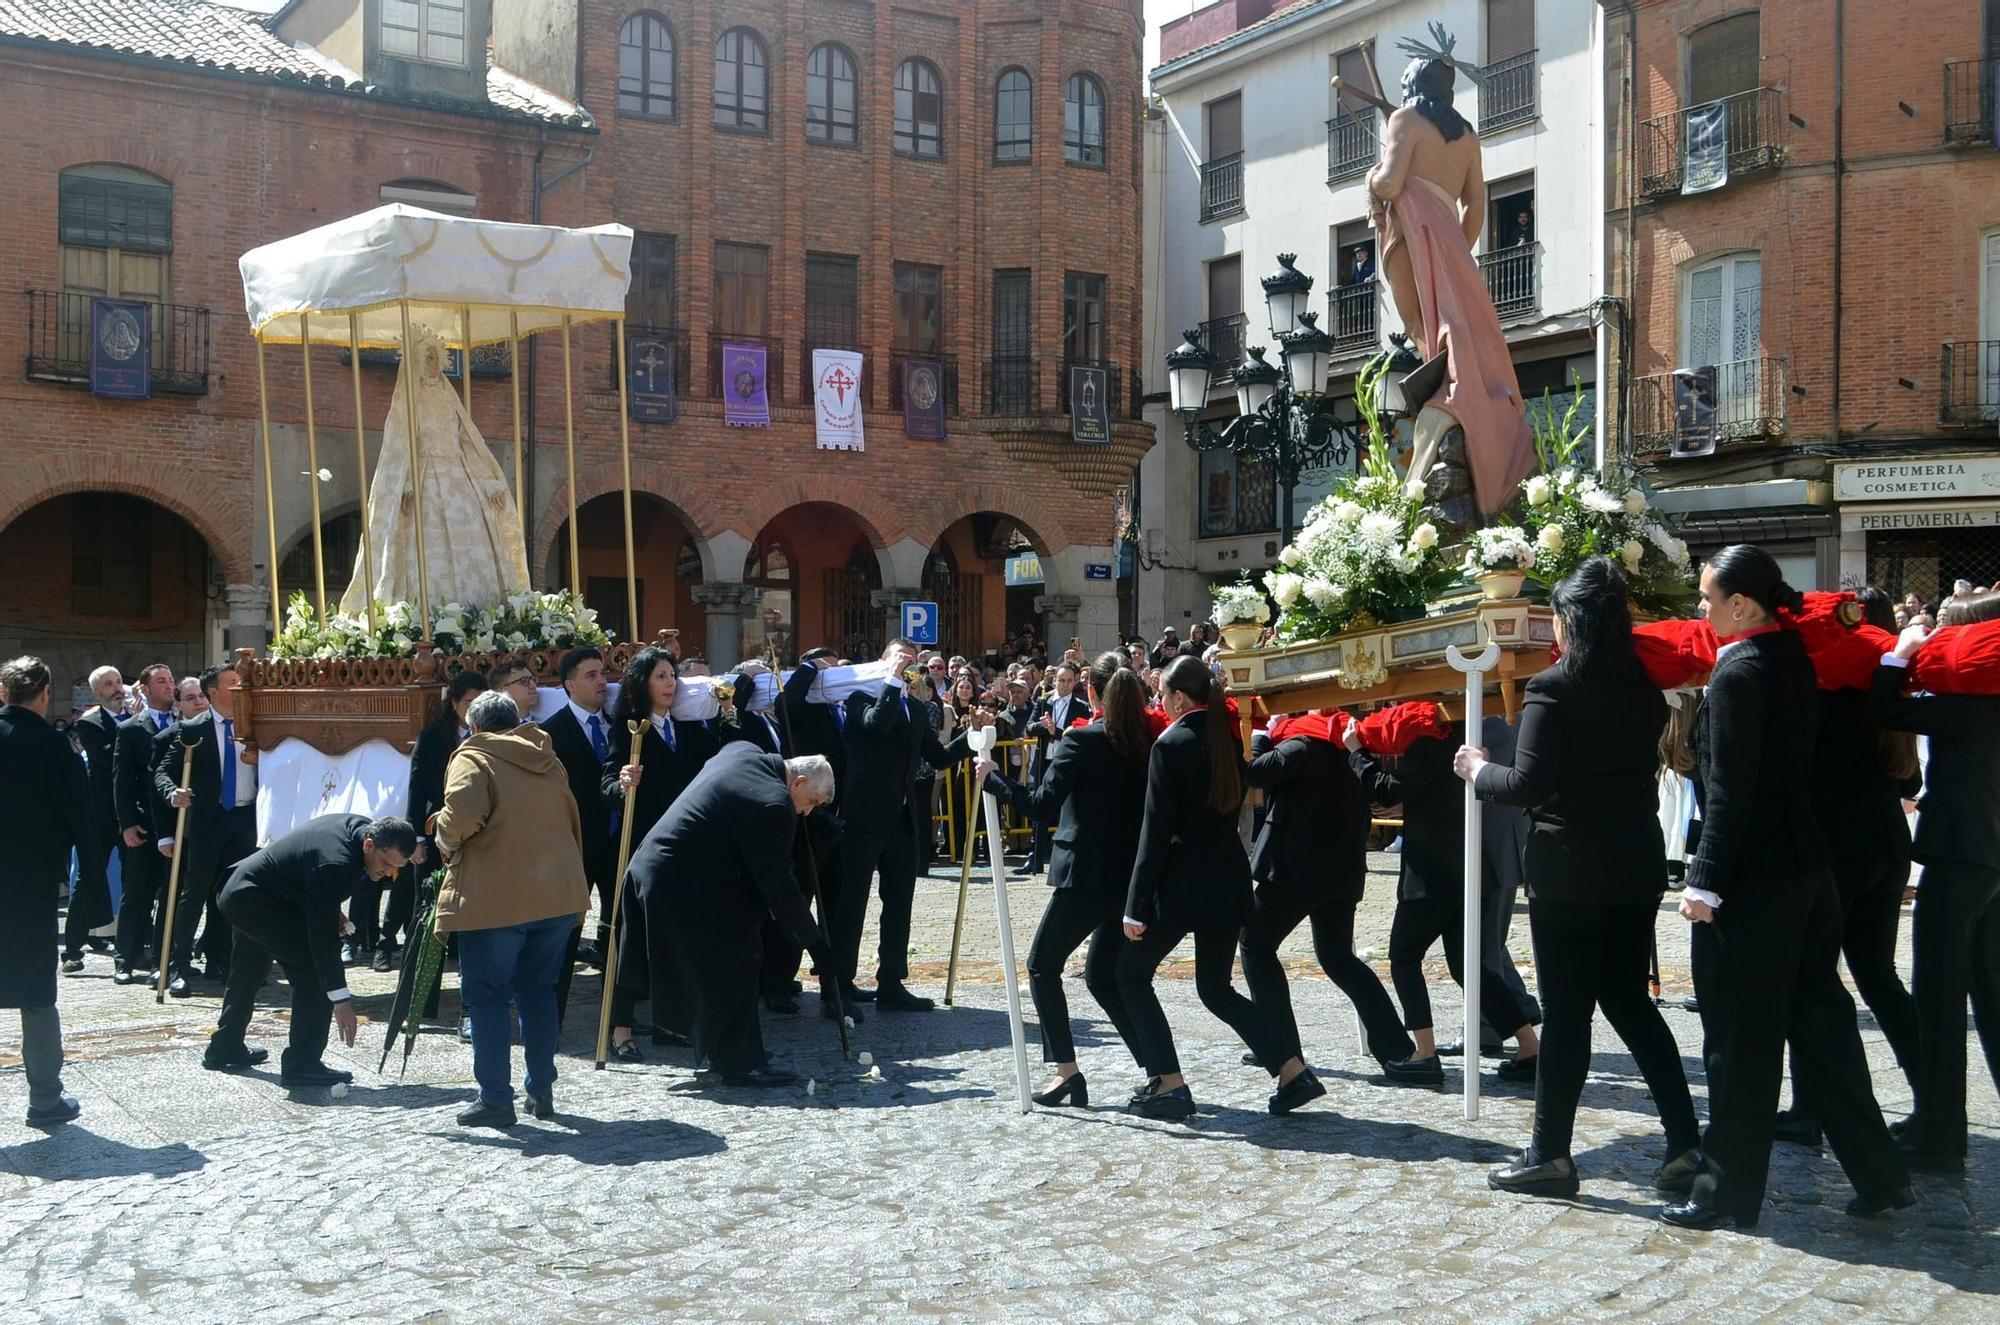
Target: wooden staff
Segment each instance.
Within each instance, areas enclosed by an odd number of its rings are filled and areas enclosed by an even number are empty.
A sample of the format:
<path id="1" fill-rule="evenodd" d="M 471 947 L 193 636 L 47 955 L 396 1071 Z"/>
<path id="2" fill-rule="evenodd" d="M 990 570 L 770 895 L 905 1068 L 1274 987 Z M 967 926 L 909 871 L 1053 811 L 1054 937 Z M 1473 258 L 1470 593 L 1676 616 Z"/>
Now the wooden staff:
<path id="1" fill-rule="evenodd" d="M 626 786 L 608 939 L 606 943 L 599 1032 L 594 1066 L 596 1070 L 604 1070 L 608 1055 L 612 1005 L 616 987 L 618 927 L 626 871 L 629 863 L 638 778 L 636 777 Z M 643 751 L 642 733 L 648 724 L 647 720 L 629 720 L 626 724 L 630 738 L 631 765 L 641 766 Z"/>
<path id="2" fill-rule="evenodd" d="M 966 803 L 966 826 L 961 875 L 947 975 L 947 982 L 943 1000 L 944 1006 L 952 1006 L 964 922 L 979 830 L 976 803 L 975 781 L 970 766 L 963 767 Z M 949 780 L 960 771 L 956 769 L 946 775 Z M 952 804 L 948 793 L 947 801 L 948 817 Z M 947 793 L 951 791 L 951 781 L 947 780 Z"/>
<path id="3" fill-rule="evenodd" d="M 156 981 L 156 1003 L 164 1003 L 172 966 L 172 944 L 178 888 L 182 862 L 187 853 L 186 831 L 188 805 L 182 805 L 178 810 L 160 952 L 159 968 Z M 183 767 L 179 790 L 186 793 L 191 790 L 192 762 L 199 740 L 190 741 L 184 727 L 177 730 L 184 752 Z"/>

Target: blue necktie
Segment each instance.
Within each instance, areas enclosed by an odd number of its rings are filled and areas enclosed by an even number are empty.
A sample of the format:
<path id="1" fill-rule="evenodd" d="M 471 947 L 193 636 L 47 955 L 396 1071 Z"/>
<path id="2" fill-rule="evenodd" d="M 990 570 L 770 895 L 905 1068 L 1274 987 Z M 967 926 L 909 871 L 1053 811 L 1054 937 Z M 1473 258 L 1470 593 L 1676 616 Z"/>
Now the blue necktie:
<path id="1" fill-rule="evenodd" d="M 672 719 L 667 719 L 660 724 L 660 734 L 670 753 L 674 753 L 677 749 Z"/>
<path id="2" fill-rule="evenodd" d="M 906 720 L 913 720 L 914 716 L 912 702 L 906 695 L 902 701 L 902 707 Z"/>
<path id="3" fill-rule="evenodd" d="M 110 712 L 107 710 L 111 719 L 115 725 L 122 725 L 129 718 L 130 714 Z"/>
<path id="4" fill-rule="evenodd" d="M 233 722 L 229 719 L 222 719 L 220 726 L 222 746 L 221 808 L 226 811 L 235 808 L 237 804 L 237 772 L 233 733 Z"/>
<path id="5" fill-rule="evenodd" d="M 836 703 L 831 706 L 837 728 L 844 731 L 845 721 L 845 715 L 844 706 Z"/>
<path id="6" fill-rule="evenodd" d="M 600 762 L 609 758 L 610 750 L 607 736 L 600 716 L 593 714 L 588 718 L 587 729 L 597 758 Z"/>
<path id="7" fill-rule="evenodd" d="M 164 732 L 170 724 L 171 719 L 168 715 L 155 713 L 154 716 L 154 721 L 157 732 Z"/>

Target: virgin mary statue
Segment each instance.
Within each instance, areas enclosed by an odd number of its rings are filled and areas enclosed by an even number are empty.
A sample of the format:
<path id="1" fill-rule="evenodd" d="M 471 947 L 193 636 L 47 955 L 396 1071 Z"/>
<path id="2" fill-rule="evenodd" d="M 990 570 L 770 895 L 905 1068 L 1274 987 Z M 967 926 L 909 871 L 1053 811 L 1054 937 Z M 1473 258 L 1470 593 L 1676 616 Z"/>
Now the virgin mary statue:
<path id="1" fill-rule="evenodd" d="M 412 493 L 410 415 L 405 393 L 415 391 L 417 481 L 422 495 L 423 553 L 432 603 L 495 604 L 530 587 L 524 540 L 516 504 L 497 461 L 456 392 L 444 377 L 446 349 L 434 333 L 418 328 L 416 352 L 401 365 L 368 498 L 368 528 L 374 561 L 373 597 L 378 603 L 417 602 L 419 590 L 416 506 Z M 340 609 L 357 615 L 366 611 L 364 566 L 359 554 Z"/>

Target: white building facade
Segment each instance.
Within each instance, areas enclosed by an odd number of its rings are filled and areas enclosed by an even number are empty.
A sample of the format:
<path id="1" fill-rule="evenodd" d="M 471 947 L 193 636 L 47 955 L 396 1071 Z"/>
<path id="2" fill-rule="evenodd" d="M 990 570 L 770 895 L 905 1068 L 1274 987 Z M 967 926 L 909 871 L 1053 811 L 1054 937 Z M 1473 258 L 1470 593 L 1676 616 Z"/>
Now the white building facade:
<path id="1" fill-rule="evenodd" d="M 1353 376 L 1401 327 L 1376 268 L 1376 238 L 1368 228 L 1365 176 L 1376 163 L 1386 112 L 1337 97 L 1330 79 L 1373 88 L 1395 103 L 1407 58 L 1396 46 L 1440 23 L 1456 38 L 1455 55 L 1488 71 L 1484 90 L 1460 77 L 1455 105 L 1480 134 L 1489 202 L 1477 252 L 1530 404 L 1601 380 L 1603 338 L 1595 327 L 1604 283 L 1601 12 L 1596 0 L 1312 0 L 1287 6 L 1262 0 L 1221 0 L 1162 29 L 1162 63 L 1153 70 L 1145 181 L 1145 375 L 1164 382 L 1164 359 L 1186 328 L 1198 327 L 1227 367 L 1258 345 L 1277 363 L 1260 283 L 1287 253 L 1315 281 L 1311 306 L 1336 345 L 1329 399 L 1337 418 L 1353 422 Z M 1281 494 L 1270 463 L 1221 451 L 1198 453 L 1184 443 L 1184 422 L 1160 395 L 1146 410 L 1161 439 L 1141 465 L 1137 506 L 1138 622 L 1148 632 L 1205 618 L 1210 586 L 1271 565 L 1278 550 Z M 1297 521 L 1356 460 L 1351 446 L 1341 463 L 1305 474 L 1291 502 Z M 1218 371 L 1205 419 L 1218 429 L 1237 413 L 1232 383 Z"/>

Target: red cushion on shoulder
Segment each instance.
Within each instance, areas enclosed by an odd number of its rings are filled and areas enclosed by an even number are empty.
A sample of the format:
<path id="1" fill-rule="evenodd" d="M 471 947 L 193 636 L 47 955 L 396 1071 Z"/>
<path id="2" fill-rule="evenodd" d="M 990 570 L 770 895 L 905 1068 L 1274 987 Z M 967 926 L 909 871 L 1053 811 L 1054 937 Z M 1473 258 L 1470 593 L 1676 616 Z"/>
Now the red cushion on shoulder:
<path id="1" fill-rule="evenodd" d="M 1353 720 L 1345 711 L 1334 709 L 1284 715 L 1273 719 L 1268 728 L 1268 735 L 1274 745 L 1296 736 L 1338 743 L 1343 741 L 1346 729 Z"/>
<path id="2" fill-rule="evenodd" d="M 1418 739 L 1447 737 L 1449 729 L 1443 719 L 1441 707 L 1433 700 L 1400 703 L 1360 718 L 1358 725 L 1359 739 L 1364 749 L 1378 756 L 1401 757 Z"/>
<path id="3" fill-rule="evenodd" d="M 1912 683 L 1918 688 L 1940 694 L 2000 696 L 2000 620 L 1940 628 L 1928 638 L 1912 662 Z"/>
<path id="4" fill-rule="evenodd" d="M 1635 624 L 1633 634 L 1635 651 L 1649 679 L 1662 690 L 1680 688 L 1713 669 L 1719 642 L 1713 630 L 1704 618 L 1688 620 L 1666 620 Z"/>
<path id="5" fill-rule="evenodd" d="M 1800 635 L 1814 667 L 1820 690 L 1867 689 L 1882 655 L 1895 646 L 1895 636 L 1860 621 L 1860 607 L 1853 593 L 1820 591 L 1804 594 L 1805 604 L 1798 614 L 1780 609 L 1780 624 Z"/>

